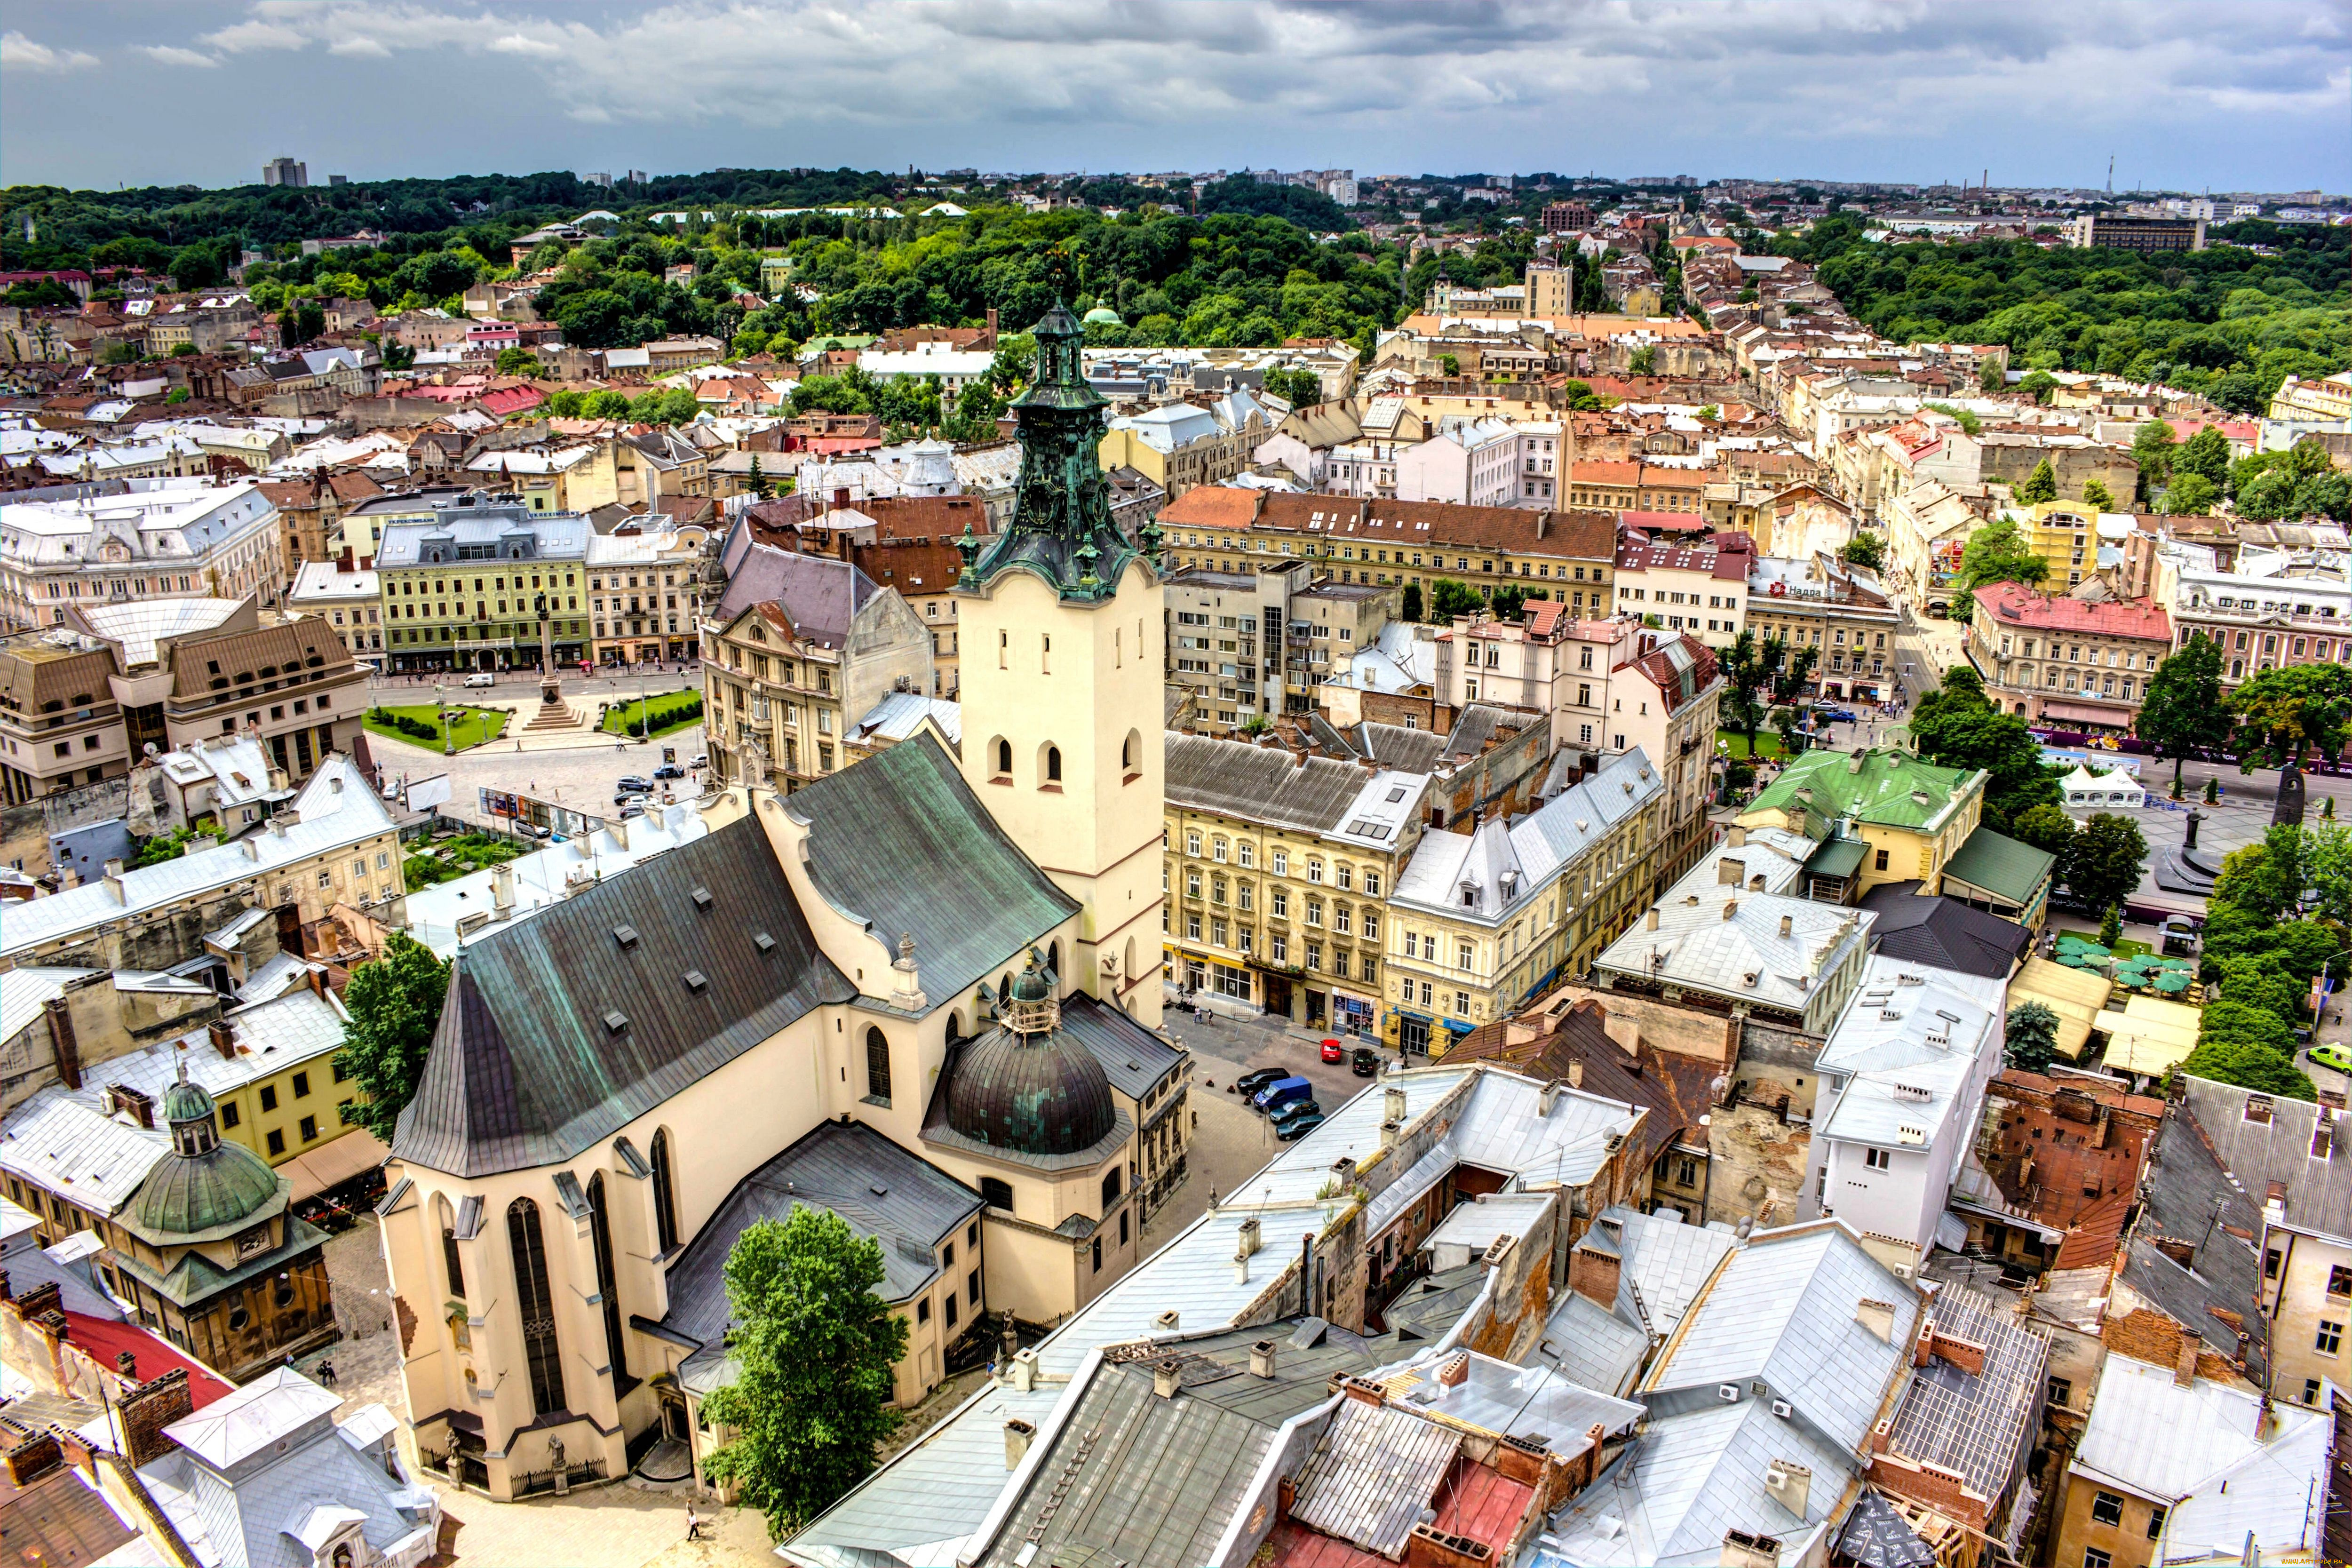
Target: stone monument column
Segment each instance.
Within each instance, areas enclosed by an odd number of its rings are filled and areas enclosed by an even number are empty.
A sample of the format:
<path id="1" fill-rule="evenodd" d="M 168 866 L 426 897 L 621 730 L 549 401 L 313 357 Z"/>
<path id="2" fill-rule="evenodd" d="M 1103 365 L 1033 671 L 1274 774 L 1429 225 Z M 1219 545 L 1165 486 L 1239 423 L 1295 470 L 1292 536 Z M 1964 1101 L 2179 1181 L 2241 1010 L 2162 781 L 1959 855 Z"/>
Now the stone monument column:
<path id="1" fill-rule="evenodd" d="M 543 708 L 556 707 L 562 702 L 560 682 L 552 657 L 551 607 L 547 594 L 541 593 L 536 595 L 534 606 L 539 621 L 542 659 L 541 697 Z"/>

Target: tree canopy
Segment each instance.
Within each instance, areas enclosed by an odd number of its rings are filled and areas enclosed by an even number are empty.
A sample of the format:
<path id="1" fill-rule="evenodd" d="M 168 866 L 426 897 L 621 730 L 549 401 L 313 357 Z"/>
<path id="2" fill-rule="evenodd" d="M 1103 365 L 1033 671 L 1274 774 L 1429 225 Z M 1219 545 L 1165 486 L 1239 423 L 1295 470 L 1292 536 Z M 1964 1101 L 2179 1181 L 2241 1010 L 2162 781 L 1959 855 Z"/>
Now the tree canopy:
<path id="1" fill-rule="evenodd" d="M 363 1127 L 389 1143 L 400 1113 L 413 1096 L 428 1056 L 448 982 L 449 966 L 404 931 L 394 931 L 378 958 L 353 970 L 342 998 L 351 1021 L 336 1063 L 362 1092 L 341 1110 L 343 1121 Z"/>
<path id="2" fill-rule="evenodd" d="M 740 1485 L 744 1500 L 762 1512 L 776 1538 L 807 1522 L 872 1471 L 877 1447 L 895 1431 L 902 1419 L 890 1405 L 894 1365 L 905 1352 L 908 1322 L 873 1292 L 886 1279 L 880 1246 L 827 1210 L 795 1205 L 786 1220 L 760 1219 L 742 1230 L 723 1270 L 734 1320 L 728 1343 L 738 1368 L 736 1381 L 709 1396 L 702 1407 L 709 1421 L 735 1434 L 707 1462 L 709 1475 Z"/>
<path id="3" fill-rule="evenodd" d="M 2040 584 L 2049 574 L 2047 560 L 2032 548 L 2016 520 L 2005 516 L 1978 530 L 1964 543 L 1961 563 L 1953 585 L 1956 592 L 1966 596 L 1983 585 L 2001 582 L 2012 582 L 2030 586 Z"/>
<path id="4" fill-rule="evenodd" d="M 2135 724 L 2135 735 L 2155 747 L 2158 756 L 2174 761 L 2174 784 L 2178 795 L 2183 761 L 2200 751 L 2226 746 L 2234 724 L 2221 687 L 2221 655 L 2217 644 L 2200 633 L 2163 660 L 2148 682 Z"/>
<path id="5" fill-rule="evenodd" d="M 1984 820 L 1998 831 L 2006 832 L 2020 815 L 2042 805 L 2057 805 L 2061 797 L 2056 771 L 2042 761 L 2040 746 L 2021 715 L 1999 713 L 1986 697 L 1981 679 L 1971 667 L 1958 666 L 1947 672 L 1943 684 L 1919 700 L 1909 723 L 1920 756 L 1940 766 L 1986 771 Z"/>

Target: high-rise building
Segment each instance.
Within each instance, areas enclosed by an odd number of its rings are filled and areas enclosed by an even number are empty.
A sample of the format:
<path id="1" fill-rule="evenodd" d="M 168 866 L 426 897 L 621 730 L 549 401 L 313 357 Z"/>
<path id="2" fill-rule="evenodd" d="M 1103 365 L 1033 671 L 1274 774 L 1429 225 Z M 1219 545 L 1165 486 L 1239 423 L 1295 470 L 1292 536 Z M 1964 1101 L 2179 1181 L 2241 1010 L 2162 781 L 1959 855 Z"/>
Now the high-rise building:
<path id="1" fill-rule="evenodd" d="M 266 186 L 307 187 L 309 184 L 306 163 L 282 155 L 264 163 L 261 181 Z"/>

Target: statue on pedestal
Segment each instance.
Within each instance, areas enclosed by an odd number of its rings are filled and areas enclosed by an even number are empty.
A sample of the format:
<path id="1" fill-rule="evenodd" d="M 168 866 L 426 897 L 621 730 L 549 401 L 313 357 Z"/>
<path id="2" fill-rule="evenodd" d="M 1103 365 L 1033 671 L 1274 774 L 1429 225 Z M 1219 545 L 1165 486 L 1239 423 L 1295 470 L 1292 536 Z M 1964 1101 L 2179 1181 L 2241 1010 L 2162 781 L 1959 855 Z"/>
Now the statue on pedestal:
<path id="1" fill-rule="evenodd" d="M 543 706 L 553 707 L 561 703 L 560 682 L 552 658 L 551 606 L 548 595 L 542 592 L 535 596 L 534 608 L 539 619 L 542 658 L 541 698 Z"/>

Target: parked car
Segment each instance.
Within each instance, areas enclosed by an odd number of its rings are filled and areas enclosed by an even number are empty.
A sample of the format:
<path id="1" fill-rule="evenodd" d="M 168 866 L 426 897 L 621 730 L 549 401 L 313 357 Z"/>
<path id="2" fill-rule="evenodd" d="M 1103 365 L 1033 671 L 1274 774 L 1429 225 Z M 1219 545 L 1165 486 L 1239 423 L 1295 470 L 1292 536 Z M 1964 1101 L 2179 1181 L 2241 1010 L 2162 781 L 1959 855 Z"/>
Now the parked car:
<path id="1" fill-rule="evenodd" d="M 645 814 L 645 808 L 642 800 L 631 798 L 620 810 L 618 815 L 619 820 L 626 821 L 635 818 L 642 817 Z"/>
<path id="2" fill-rule="evenodd" d="M 682 779 L 686 776 L 683 769 L 673 763 L 664 763 L 655 770 L 653 777 L 656 780 Z"/>
<path id="3" fill-rule="evenodd" d="M 2312 1047 L 2308 1054 L 2311 1063 L 2352 1076 L 2352 1051 L 2336 1045 L 2320 1045 Z"/>
<path id="4" fill-rule="evenodd" d="M 1314 1115 L 1319 1119 L 1323 1112 L 1318 1101 L 1311 1099 L 1291 1102 L 1273 1113 L 1270 1119 L 1278 1137 L 1286 1124 L 1306 1115 Z"/>
<path id="5" fill-rule="evenodd" d="M 1236 1090 L 1245 1098 L 1252 1098 L 1260 1090 L 1291 1075 L 1286 1068 L 1265 1068 L 1244 1074 L 1234 1084 Z"/>
<path id="6" fill-rule="evenodd" d="M 1263 1112 L 1271 1112 L 1287 1104 L 1310 1098 L 1313 1087 L 1306 1078 L 1293 1076 L 1280 1079 L 1257 1091 L 1251 1100 L 1255 1108 Z"/>
<path id="7" fill-rule="evenodd" d="M 1338 1064 L 1343 1060 L 1345 1052 L 1339 1039 L 1327 1037 L 1320 1042 L 1320 1061 L 1328 1064 Z"/>
<path id="8" fill-rule="evenodd" d="M 1858 722 L 1855 711 L 1843 708 L 1816 709 L 1816 717 L 1822 721 L 1850 723 Z"/>
<path id="9" fill-rule="evenodd" d="M 624 775 L 618 782 L 616 787 L 623 792 L 649 793 L 653 790 L 653 784 L 642 775 Z"/>
<path id="10" fill-rule="evenodd" d="M 1356 1077 L 1373 1077 L 1379 1072 L 1380 1059 L 1377 1050 L 1368 1047 L 1360 1047 L 1353 1051 L 1351 1058 L 1351 1072 Z"/>
<path id="11" fill-rule="evenodd" d="M 696 756 L 688 765 L 692 768 L 698 770 L 706 769 L 709 765 L 709 760 L 707 754 Z"/>
<path id="12" fill-rule="evenodd" d="M 1325 1118 L 1321 1113 L 1317 1112 L 1300 1116 L 1276 1126 L 1276 1134 L 1278 1141 L 1288 1142 L 1303 1137 L 1323 1124 Z"/>
<path id="13" fill-rule="evenodd" d="M 495 685 L 495 674 L 489 671 L 476 671 L 467 675 L 461 684 L 466 688 L 489 688 Z"/>

